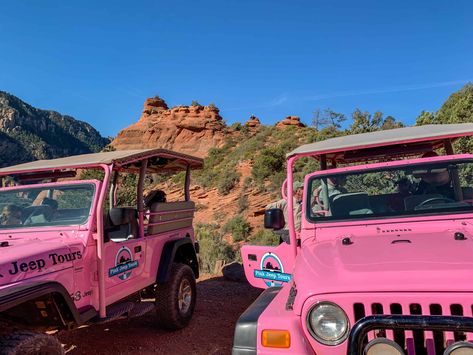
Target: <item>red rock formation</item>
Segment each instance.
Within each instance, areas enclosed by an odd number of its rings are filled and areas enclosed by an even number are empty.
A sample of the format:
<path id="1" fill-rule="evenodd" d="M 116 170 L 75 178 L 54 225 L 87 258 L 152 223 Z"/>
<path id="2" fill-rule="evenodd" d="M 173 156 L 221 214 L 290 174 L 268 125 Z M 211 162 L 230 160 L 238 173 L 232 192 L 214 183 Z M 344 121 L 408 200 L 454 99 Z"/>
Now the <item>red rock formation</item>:
<path id="1" fill-rule="evenodd" d="M 257 128 L 262 125 L 261 124 L 260 121 L 256 116 L 252 115 L 249 119 L 244 125 L 250 128 Z"/>
<path id="2" fill-rule="evenodd" d="M 148 115 L 152 114 L 157 113 L 160 111 L 166 110 L 169 108 L 168 107 L 164 100 L 157 96 L 155 97 L 146 99 L 144 105 L 143 114 L 148 114 Z"/>
<path id="3" fill-rule="evenodd" d="M 287 116 L 286 118 L 278 122 L 275 126 L 278 128 L 284 128 L 292 126 L 301 127 L 305 127 L 305 123 L 304 125 L 301 121 L 300 123 L 300 117 L 296 116 Z"/>
<path id="4" fill-rule="evenodd" d="M 222 118 L 219 114 L 219 109 L 214 106 L 179 106 L 169 109 L 164 101 L 159 98 L 146 99 L 143 111 L 139 121 L 120 131 L 111 144 L 116 150 L 151 148 L 160 148 L 173 149 L 183 153 L 191 154 L 204 158 L 210 148 L 223 146 L 226 138 L 227 130 Z"/>

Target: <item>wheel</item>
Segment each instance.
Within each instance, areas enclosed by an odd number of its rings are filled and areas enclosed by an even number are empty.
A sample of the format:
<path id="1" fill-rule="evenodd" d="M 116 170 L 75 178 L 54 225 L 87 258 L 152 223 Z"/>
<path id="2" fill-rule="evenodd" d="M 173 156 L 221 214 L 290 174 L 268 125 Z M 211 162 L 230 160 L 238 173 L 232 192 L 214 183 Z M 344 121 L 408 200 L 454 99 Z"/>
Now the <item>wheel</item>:
<path id="1" fill-rule="evenodd" d="M 0 355 L 61 355 L 65 353 L 60 342 L 54 337 L 46 334 L 27 331 L 22 331 L 9 334 L 0 338 Z"/>
<path id="2" fill-rule="evenodd" d="M 171 267 L 169 279 L 166 283 L 158 284 L 156 288 L 156 305 L 159 325 L 165 329 L 174 330 L 180 329 L 186 326 L 191 319 L 194 311 L 196 299 L 196 283 L 194 274 L 192 270 L 188 265 L 179 263 L 174 263 Z"/>

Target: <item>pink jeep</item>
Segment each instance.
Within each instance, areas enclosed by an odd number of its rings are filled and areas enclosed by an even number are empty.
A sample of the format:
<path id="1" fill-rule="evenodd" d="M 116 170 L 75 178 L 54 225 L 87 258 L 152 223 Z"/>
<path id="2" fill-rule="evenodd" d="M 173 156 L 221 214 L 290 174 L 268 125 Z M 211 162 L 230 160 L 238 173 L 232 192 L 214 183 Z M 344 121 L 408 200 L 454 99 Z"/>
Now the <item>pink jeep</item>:
<path id="1" fill-rule="evenodd" d="M 295 162 L 302 157 L 312 157 L 320 163 L 320 171 L 305 175 L 301 231 L 294 230 L 294 215 L 290 212 L 286 222 L 282 210 L 267 210 L 264 225 L 279 231 L 288 222 L 289 240 L 277 246 L 243 246 L 242 255 L 246 275 L 253 287 L 268 288 L 242 315 L 236 325 L 233 354 L 394 354 L 473 354 L 473 154 L 454 154 L 451 142 L 460 137 L 473 135 L 473 123 L 411 127 L 335 138 L 302 146 L 288 154 L 287 195 L 288 211 L 292 211 L 295 203 L 292 190 Z"/>
<path id="2" fill-rule="evenodd" d="M 122 317 L 136 317 L 153 310 L 158 314 L 157 324 L 169 329 L 178 329 L 187 325 L 193 314 L 196 298 L 195 280 L 199 274 L 197 254 L 199 245 L 195 242 L 192 224 L 195 205 L 189 198 L 189 181 L 191 169 L 203 167 L 201 159 L 161 149 L 117 151 L 38 161 L 0 169 L 0 245 L 0 354 L 63 354 L 63 349 L 57 339 L 38 331 L 63 328 L 69 329 L 85 323 L 106 322 Z M 185 171 L 184 201 L 166 203 L 163 199 L 145 204 L 143 193 L 145 180 L 163 174 L 164 178 L 179 171 Z M 120 181 L 134 176 L 137 188 L 127 193 L 138 202 L 133 206 L 122 206 L 118 198 L 122 186 Z M 99 178 L 80 179 L 85 173 Z"/>

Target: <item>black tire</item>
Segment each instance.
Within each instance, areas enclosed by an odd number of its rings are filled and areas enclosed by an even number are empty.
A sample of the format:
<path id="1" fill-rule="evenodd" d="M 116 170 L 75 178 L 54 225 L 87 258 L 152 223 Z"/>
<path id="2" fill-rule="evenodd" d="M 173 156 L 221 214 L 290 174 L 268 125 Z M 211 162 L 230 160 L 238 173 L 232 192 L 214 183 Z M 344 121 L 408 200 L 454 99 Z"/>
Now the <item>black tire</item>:
<path id="1" fill-rule="evenodd" d="M 188 325 L 192 317 L 194 311 L 196 299 L 196 285 L 195 276 L 192 270 L 188 265 L 179 263 L 173 263 L 170 272 L 169 279 L 166 283 L 158 284 L 156 291 L 156 303 L 158 319 L 158 323 L 160 327 L 170 330 L 176 330 L 181 329 Z M 190 291 L 190 299 L 187 297 L 179 303 L 179 295 L 187 295 Z"/>
<path id="2" fill-rule="evenodd" d="M 54 337 L 46 334 L 27 331 L 20 331 L 22 332 L 17 332 L 4 336 L 0 337 L 0 355 L 62 355 L 65 353 L 60 342 Z"/>

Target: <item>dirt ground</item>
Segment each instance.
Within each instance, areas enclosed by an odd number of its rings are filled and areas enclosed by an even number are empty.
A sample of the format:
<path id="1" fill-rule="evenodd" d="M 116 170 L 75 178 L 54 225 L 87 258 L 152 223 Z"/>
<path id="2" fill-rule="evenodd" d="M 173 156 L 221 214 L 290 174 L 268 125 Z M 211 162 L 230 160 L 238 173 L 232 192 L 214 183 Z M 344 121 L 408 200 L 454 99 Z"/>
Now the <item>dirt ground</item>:
<path id="1" fill-rule="evenodd" d="M 257 297 L 261 291 L 252 287 L 248 284 L 228 281 L 220 277 L 204 277 L 197 284 L 197 302 L 195 311 L 192 321 L 185 329 L 174 332 L 168 332 L 160 329 L 155 326 L 156 317 L 154 311 L 137 319 L 121 320 L 102 325 L 95 325 L 68 332 L 60 332 L 59 338 L 65 346 L 67 355 L 96 354 L 200 354 L 204 355 L 230 354 L 233 340 L 234 326 L 239 316 Z"/>

